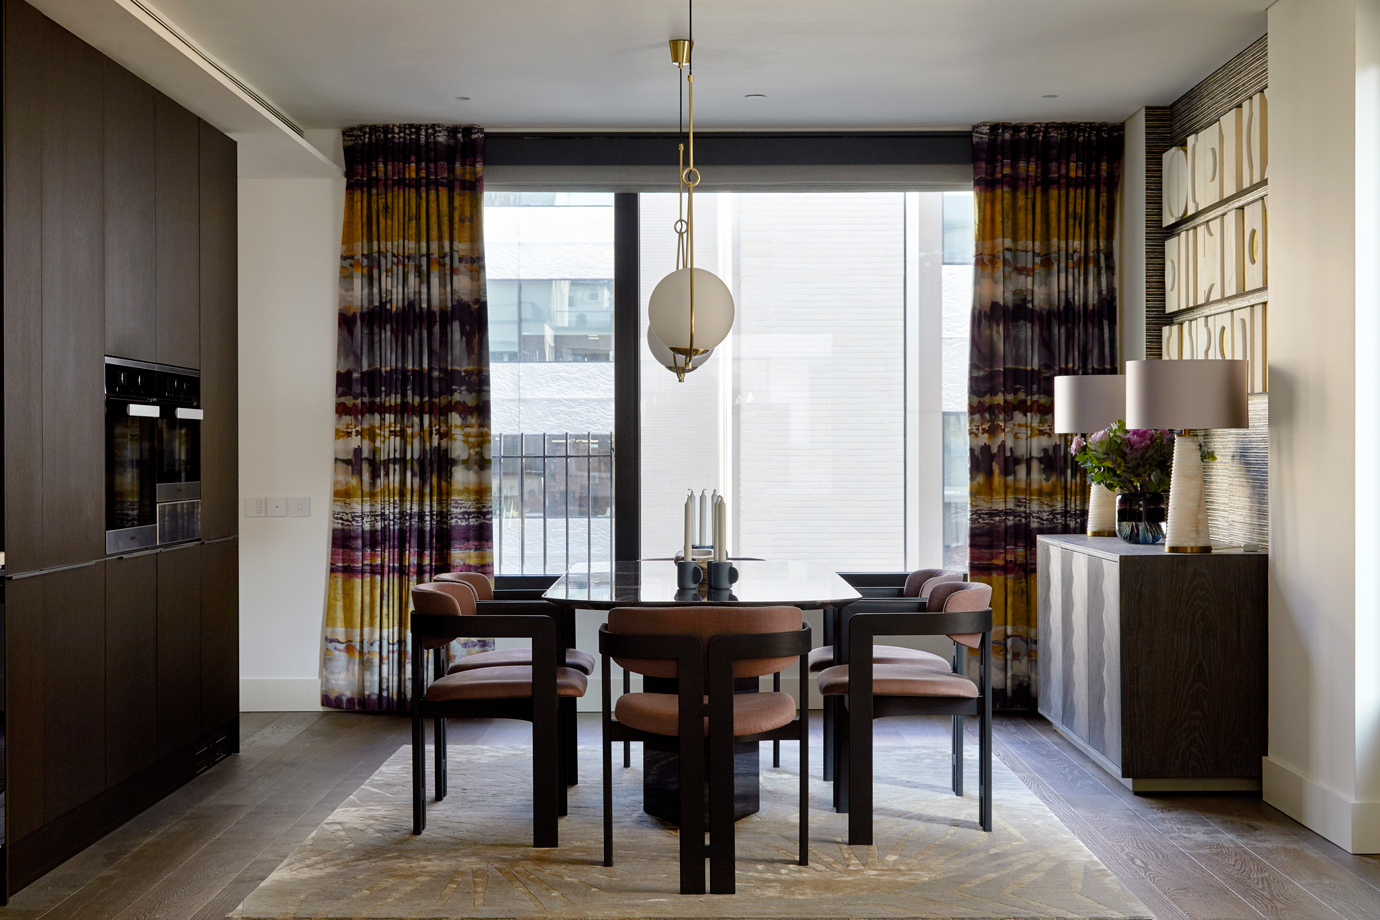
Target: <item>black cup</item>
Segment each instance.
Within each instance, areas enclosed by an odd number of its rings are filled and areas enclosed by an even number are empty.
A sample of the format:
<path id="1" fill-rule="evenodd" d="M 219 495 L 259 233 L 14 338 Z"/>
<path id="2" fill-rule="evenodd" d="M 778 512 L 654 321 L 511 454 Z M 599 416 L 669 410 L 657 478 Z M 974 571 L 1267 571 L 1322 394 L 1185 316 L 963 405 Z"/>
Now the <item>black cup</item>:
<path id="1" fill-rule="evenodd" d="M 722 562 L 712 561 L 708 563 L 709 585 L 710 589 L 726 590 L 738 580 L 739 575 L 738 570 L 726 561 Z"/>
<path id="2" fill-rule="evenodd" d="M 677 573 L 677 588 L 682 589 L 691 589 L 697 586 L 702 578 L 702 570 L 696 562 L 690 561 L 681 561 L 676 563 Z"/>

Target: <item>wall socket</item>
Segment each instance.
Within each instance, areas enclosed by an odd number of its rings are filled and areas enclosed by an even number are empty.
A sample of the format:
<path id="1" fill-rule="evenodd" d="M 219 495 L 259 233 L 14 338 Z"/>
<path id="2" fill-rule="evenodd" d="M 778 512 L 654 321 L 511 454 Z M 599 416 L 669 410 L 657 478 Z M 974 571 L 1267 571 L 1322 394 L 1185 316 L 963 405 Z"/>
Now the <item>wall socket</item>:
<path id="1" fill-rule="evenodd" d="M 310 517 L 310 507 L 311 503 L 309 497 L 290 497 L 288 500 L 288 516 L 302 518 Z"/>
<path id="2" fill-rule="evenodd" d="M 249 497 L 244 499 L 244 513 L 246 517 L 289 517 L 307 518 L 311 516 L 311 498 L 304 496 L 297 497 Z"/>
<path id="3" fill-rule="evenodd" d="M 287 499 L 284 497 L 267 497 L 266 502 L 267 506 L 266 515 L 272 517 L 282 517 L 287 516 Z"/>
<path id="4" fill-rule="evenodd" d="M 244 498 L 244 512 L 246 517 L 261 517 L 265 516 L 266 510 L 266 499 L 262 497 Z"/>

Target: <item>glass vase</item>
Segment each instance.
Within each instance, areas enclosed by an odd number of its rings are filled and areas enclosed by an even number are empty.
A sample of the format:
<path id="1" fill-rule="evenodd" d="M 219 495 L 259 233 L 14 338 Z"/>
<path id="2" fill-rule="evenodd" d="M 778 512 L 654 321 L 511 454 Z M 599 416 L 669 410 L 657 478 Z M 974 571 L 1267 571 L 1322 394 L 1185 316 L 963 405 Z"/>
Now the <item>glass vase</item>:
<path id="1" fill-rule="evenodd" d="M 1134 544 L 1154 544 L 1163 541 L 1167 502 L 1164 493 L 1123 493 L 1116 496 L 1116 510 L 1117 534 L 1123 541 Z"/>

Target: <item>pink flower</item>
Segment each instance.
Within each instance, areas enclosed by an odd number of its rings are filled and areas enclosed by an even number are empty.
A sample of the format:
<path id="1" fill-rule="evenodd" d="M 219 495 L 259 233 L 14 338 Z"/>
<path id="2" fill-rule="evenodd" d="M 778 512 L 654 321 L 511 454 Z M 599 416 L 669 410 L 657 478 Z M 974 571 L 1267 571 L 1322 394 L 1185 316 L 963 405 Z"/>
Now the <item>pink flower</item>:
<path id="1" fill-rule="evenodd" d="M 1075 435 L 1075 436 L 1071 444 L 1071 454 L 1076 455 L 1081 452 L 1086 447 L 1086 443 L 1081 435 Z"/>

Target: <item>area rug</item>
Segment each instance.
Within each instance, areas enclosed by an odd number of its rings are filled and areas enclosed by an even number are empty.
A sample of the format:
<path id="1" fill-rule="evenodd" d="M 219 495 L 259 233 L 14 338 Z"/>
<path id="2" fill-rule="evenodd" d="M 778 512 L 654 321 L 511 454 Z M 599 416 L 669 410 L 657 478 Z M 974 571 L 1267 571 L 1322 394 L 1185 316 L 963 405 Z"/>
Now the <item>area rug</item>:
<path id="1" fill-rule="evenodd" d="M 428 830 L 418 838 L 411 831 L 410 750 L 402 747 L 229 916 L 238 920 L 445 918 L 577 918 L 583 920 L 778 918 L 1154 918 L 998 759 L 994 759 L 994 830 L 986 834 L 977 827 L 976 761 L 968 758 L 969 788 L 961 799 L 948 790 L 948 749 L 877 747 L 874 846 L 849 847 L 846 818 L 830 807 L 831 786 L 818 779 L 818 760 L 811 763 L 810 866 L 796 865 L 798 788 L 794 745 L 783 744 L 782 768 L 771 768 L 769 748 L 763 748 L 762 809 L 736 823 L 737 894 L 680 896 L 677 830 L 641 812 L 641 772 L 635 747 L 632 769 L 615 762 L 615 867 L 603 868 L 598 748 L 581 748 L 582 785 L 570 789 L 569 815 L 561 820 L 559 849 L 530 848 L 530 751 L 519 747 L 452 747 L 449 753 L 450 794 L 441 804 L 428 800 Z"/>

